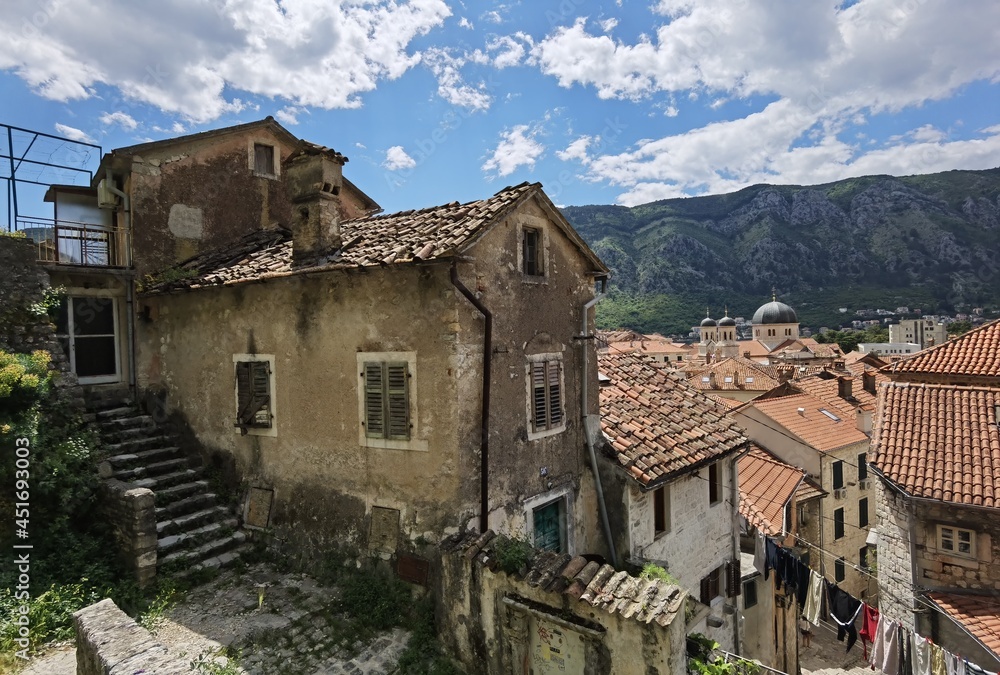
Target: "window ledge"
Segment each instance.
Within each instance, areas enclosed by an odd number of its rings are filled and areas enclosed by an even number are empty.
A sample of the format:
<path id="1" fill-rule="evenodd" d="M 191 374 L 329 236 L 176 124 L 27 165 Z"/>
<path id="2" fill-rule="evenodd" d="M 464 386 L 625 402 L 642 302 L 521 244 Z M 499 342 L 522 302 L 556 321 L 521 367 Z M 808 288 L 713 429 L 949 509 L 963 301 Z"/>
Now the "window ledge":
<path id="1" fill-rule="evenodd" d="M 533 431 L 529 430 L 527 433 L 528 437 L 528 441 L 533 441 L 557 435 L 565 431 L 567 426 L 564 423 L 562 426 L 547 430 L 541 431 Z"/>
<path id="2" fill-rule="evenodd" d="M 363 447 L 367 448 L 397 450 L 425 452 L 429 451 L 428 441 L 419 439 L 403 440 L 396 440 L 365 437 Z"/>

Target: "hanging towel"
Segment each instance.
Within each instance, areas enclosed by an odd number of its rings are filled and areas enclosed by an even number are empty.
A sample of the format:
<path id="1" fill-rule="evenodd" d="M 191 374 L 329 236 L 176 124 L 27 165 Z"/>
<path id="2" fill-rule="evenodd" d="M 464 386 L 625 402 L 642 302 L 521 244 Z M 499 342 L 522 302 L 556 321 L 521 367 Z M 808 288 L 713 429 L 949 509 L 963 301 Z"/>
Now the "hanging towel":
<path id="1" fill-rule="evenodd" d="M 945 665 L 945 652 L 941 647 L 933 643 L 929 643 L 930 649 L 930 653 L 931 671 L 932 675 L 947 675 L 947 671 Z"/>
<path id="2" fill-rule="evenodd" d="M 796 558 L 796 595 L 800 610 L 803 610 L 808 597 L 809 588 L 811 576 L 811 569 L 800 560 Z"/>
<path id="3" fill-rule="evenodd" d="M 945 650 L 945 666 L 947 675 L 967 675 L 964 659 Z"/>
<path id="4" fill-rule="evenodd" d="M 868 644 L 874 642 L 880 614 L 878 609 L 869 605 L 864 602 L 862 610 L 862 627 L 859 634 L 863 647 L 863 654 L 866 661 L 868 660 Z"/>
<path id="5" fill-rule="evenodd" d="M 824 589 L 824 581 L 823 577 L 813 570 L 810 570 L 810 575 L 807 596 L 803 616 L 812 624 L 818 626 L 821 617 L 822 597 Z"/>
<path id="6" fill-rule="evenodd" d="M 754 568 L 761 574 L 765 574 L 766 563 L 765 540 L 763 533 L 758 530 L 755 539 L 755 550 L 753 564 Z"/>
<path id="7" fill-rule="evenodd" d="M 843 641 L 846 634 L 847 640 L 846 651 L 850 651 L 858 637 L 854 623 L 862 607 L 862 603 L 836 585 L 826 581 L 826 587 L 830 602 L 830 614 L 838 628 L 837 641 Z"/>
<path id="8" fill-rule="evenodd" d="M 899 647 L 900 649 L 898 623 L 891 621 L 886 622 L 880 622 L 880 627 L 883 627 L 882 633 L 879 637 L 882 641 L 883 646 L 880 661 L 874 665 L 887 675 L 897 675 L 899 672 Z"/>
<path id="9" fill-rule="evenodd" d="M 908 638 L 908 632 L 904 630 L 901 623 L 897 629 L 898 634 L 897 643 L 898 641 L 900 656 L 899 661 L 900 675 L 912 675 L 912 657 L 910 645 Z"/>
<path id="10" fill-rule="evenodd" d="M 912 651 L 913 675 L 931 675 L 930 650 L 930 643 L 923 637 L 913 632 L 912 636 Z"/>

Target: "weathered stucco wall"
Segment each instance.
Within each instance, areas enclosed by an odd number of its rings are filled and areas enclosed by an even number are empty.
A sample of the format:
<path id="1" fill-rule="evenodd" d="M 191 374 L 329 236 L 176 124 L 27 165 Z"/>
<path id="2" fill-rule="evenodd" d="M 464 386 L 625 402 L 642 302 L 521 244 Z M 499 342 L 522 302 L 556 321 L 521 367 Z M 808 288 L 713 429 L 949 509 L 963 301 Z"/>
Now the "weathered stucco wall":
<path id="1" fill-rule="evenodd" d="M 166 391 L 168 408 L 180 412 L 203 444 L 233 458 L 244 484 L 275 490 L 270 525 L 315 547 L 333 540 L 366 546 L 373 506 L 397 509 L 403 538 L 427 537 L 472 523 L 479 509 L 479 464 L 483 318 L 450 282 L 446 265 L 424 265 L 325 273 L 141 299 L 150 319 L 139 324 L 139 387 Z M 583 264 L 573 245 L 531 206 L 495 226 L 469 253 L 475 260 L 458 266 L 460 276 L 494 314 L 489 488 L 491 528 L 530 535 L 529 505 L 565 497 L 567 537 L 572 551 L 591 551 L 599 547 L 593 480 L 587 473 L 579 387 L 582 348 L 592 349 L 591 341 L 574 340 L 583 303 L 594 295 Z M 364 439 L 361 423 L 359 352 L 408 352 L 415 356 L 411 387 L 412 438 L 405 450 L 375 447 Z M 273 356 L 275 420 L 273 433 L 242 436 L 235 426 L 235 384 L 233 358 L 237 353 Z M 527 356 L 538 351 L 563 355 L 565 430 L 544 438 L 529 440 Z M 517 268 L 518 224 L 526 220 L 546 230 L 547 272 L 545 283 L 527 283 Z M 593 402 L 596 411 L 596 359 L 590 358 Z"/>
<path id="2" fill-rule="evenodd" d="M 663 674 L 680 675 L 686 672 L 685 624 L 681 615 L 664 627 L 655 622 L 648 624 L 599 610 L 563 594 L 549 592 L 501 572 L 495 573 L 460 554 L 443 556 L 440 571 L 440 593 L 438 601 L 439 633 L 451 654 L 458 656 L 469 671 L 489 675 L 564 673 L 568 675 L 648 675 Z M 556 633 L 559 652 L 544 648 L 539 637 L 551 637 Z"/>
<path id="3" fill-rule="evenodd" d="M 875 490 L 871 488 L 861 489 L 857 476 L 857 456 L 867 451 L 867 443 L 859 443 L 835 451 L 823 454 L 821 486 L 828 494 L 821 499 L 822 517 L 822 541 L 811 543 L 822 546 L 830 555 L 822 554 L 811 548 L 811 561 L 821 557 L 825 578 L 835 581 L 835 556 L 842 556 L 845 560 L 845 580 L 838 585 L 859 599 L 870 599 L 876 592 L 877 583 L 873 576 L 860 570 L 860 549 L 865 546 L 868 535 L 875 522 Z M 843 471 L 845 496 L 841 498 L 836 497 L 833 485 L 833 464 L 837 461 L 843 461 Z M 835 513 L 837 509 L 844 509 L 844 537 L 835 538 Z M 864 527 L 859 526 L 859 503 L 862 498 L 868 498 L 868 525 Z"/>

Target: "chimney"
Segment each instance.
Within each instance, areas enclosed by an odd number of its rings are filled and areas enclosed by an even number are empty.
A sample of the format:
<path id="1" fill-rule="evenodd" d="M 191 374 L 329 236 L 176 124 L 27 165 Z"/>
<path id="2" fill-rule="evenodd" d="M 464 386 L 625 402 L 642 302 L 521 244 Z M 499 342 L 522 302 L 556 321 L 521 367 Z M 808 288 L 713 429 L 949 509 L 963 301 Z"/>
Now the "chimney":
<path id="1" fill-rule="evenodd" d="M 851 400 L 853 397 L 853 378 L 849 376 L 837 376 L 838 386 L 838 396 L 846 400 Z"/>
<path id="2" fill-rule="evenodd" d="M 873 416 L 871 410 L 866 410 L 860 407 L 856 411 L 856 425 L 858 430 L 865 434 L 870 436 L 872 432 L 872 420 Z"/>
<path id="3" fill-rule="evenodd" d="M 716 374 L 713 372 L 709 372 L 709 388 L 713 390 L 717 388 Z"/>
<path id="4" fill-rule="evenodd" d="M 876 388 L 876 377 L 874 372 L 871 372 L 866 369 L 862 375 L 862 379 L 863 389 L 867 392 L 873 395 L 877 395 Z"/>
<path id="5" fill-rule="evenodd" d="M 333 150 L 302 141 L 299 146 L 284 162 L 283 169 L 287 195 L 292 203 L 292 221 L 290 225 L 293 247 L 292 266 L 306 266 L 318 264 L 341 247 L 339 194 L 342 186 L 342 168 L 347 158 Z"/>

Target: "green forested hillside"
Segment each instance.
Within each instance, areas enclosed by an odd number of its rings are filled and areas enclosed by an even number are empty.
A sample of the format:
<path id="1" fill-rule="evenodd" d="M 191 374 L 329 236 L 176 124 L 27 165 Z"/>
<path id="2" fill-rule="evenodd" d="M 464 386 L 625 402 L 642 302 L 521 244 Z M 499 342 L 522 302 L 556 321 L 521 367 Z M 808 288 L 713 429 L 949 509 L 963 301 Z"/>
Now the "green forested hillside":
<path id="1" fill-rule="evenodd" d="M 834 326 L 851 319 L 855 309 L 919 307 L 926 313 L 959 311 L 975 306 L 1000 307 L 1000 168 L 903 177 L 869 176 L 815 186 L 753 186 L 732 194 L 665 200 L 635 207 L 605 206 L 564 207 L 563 213 L 614 272 L 611 296 L 599 305 L 598 318 L 601 327 L 622 326 L 644 331 L 684 333 L 704 315 L 707 306 L 716 318 L 728 304 L 730 315 L 749 317 L 776 289 L 780 299 L 795 307 L 804 326 Z"/>

